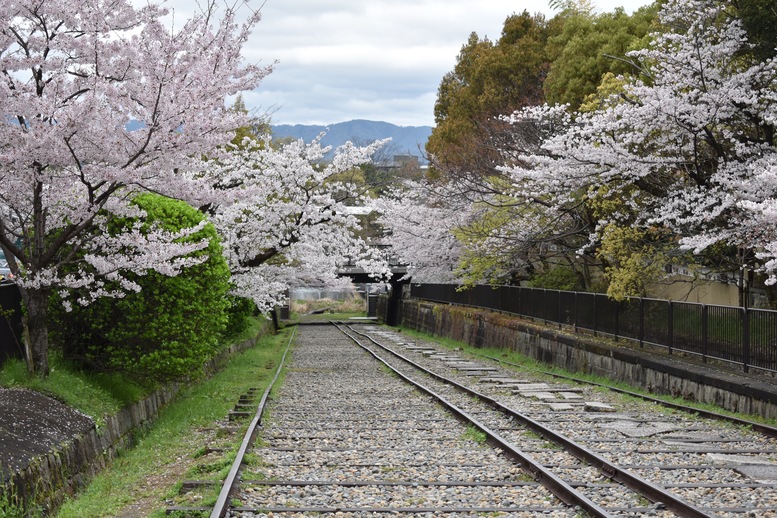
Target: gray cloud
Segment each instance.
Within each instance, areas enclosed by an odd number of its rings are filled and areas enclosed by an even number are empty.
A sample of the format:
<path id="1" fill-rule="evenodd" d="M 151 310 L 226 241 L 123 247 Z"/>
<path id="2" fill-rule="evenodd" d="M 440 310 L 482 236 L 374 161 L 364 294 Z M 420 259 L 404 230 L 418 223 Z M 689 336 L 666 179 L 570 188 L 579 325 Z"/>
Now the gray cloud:
<path id="1" fill-rule="evenodd" d="M 257 90 L 243 95 L 248 107 L 259 112 L 272 111 L 272 122 L 279 124 L 328 124 L 354 119 L 382 120 L 400 125 L 432 125 L 434 103 L 440 80 L 455 64 L 458 52 L 471 33 L 494 40 L 498 38 L 505 18 L 516 11 L 542 12 L 552 15 L 545 0 L 290 0 L 267 0 L 262 9 L 262 18 L 245 49 L 244 55 L 247 62 L 269 64 L 278 60 L 274 71 Z M 646 0 L 601 0 L 596 2 L 601 11 L 610 11 L 620 4 L 630 11 L 650 2 Z M 167 3 L 181 16 L 189 0 L 173 0 Z M 247 4 L 255 9 L 262 4 L 252 1 Z"/>

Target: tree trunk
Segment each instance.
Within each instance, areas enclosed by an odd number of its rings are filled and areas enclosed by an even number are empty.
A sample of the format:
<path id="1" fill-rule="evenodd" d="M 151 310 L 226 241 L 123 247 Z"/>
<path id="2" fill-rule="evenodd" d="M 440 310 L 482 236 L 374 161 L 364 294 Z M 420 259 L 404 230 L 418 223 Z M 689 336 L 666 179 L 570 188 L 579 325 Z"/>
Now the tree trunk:
<path id="1" fill-rule="evenodd" d="M 279 322 L 277 311 L 274 307 L 270 312 L 273 325 L 273 330 L 276 334 L 280 329 Z"/>
<path id="2" fill-rule="evenodd" d="M 42 377 L 47 377 L 50 371 L 48 360 L 48 308 L 50 289 L 21 289 L 22 295 L 25 304 L 24 325 L 25 335 L 28 341 L 28 354 L 27 361 L 29 371 Z"/>

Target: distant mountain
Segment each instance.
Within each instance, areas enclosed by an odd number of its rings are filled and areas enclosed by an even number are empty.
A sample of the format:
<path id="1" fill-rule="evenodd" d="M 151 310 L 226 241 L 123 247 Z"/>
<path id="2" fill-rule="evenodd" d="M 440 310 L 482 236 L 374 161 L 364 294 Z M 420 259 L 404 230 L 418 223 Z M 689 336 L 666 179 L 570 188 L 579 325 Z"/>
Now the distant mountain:
<path id="1" fill-rule="evenodd" d="M 273 125 L 272 130 L 274 139 L 290 138 L 299 139 L 309 142 L 323 132 L 327 132 L 322 141 L 323 145 L 338 147 L 349 141 L 361 146 L 366 145 L 376 140 L 391 138 L 391 142 L 384 147 L 384 154 L 394 155 L 409 154 L 417 156 L 423 161 L 422 157 L 426 143 L 431 133 L 431 126 L 399 126 L 386 122 L 362 120 L 351 121 L 338 123 L 327 126 L 319 125 Z"/>

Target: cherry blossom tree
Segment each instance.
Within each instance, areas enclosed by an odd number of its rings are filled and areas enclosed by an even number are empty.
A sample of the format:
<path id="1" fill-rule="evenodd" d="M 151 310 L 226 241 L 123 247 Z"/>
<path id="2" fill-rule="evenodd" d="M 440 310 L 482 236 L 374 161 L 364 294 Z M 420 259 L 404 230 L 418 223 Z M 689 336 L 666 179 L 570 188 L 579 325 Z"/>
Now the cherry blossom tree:
<path id="1" fill-rule="evenodd" d="M 508 194 L 512 187 L 501 177 L 460 176 L 444 183 L 424 182 L 409 182 L 385 195 L 375 205 L 380 214 L 379 223 L 389 232 L 384 240 L 403 263 L 408 264 L 408 275 L 418 282 L 453 283 L 469 286 L 480 283 L 499 284 L 511 283 L 543 270 L 549 263 L 566 265 L 579 277 L 586 277 L 586 263 L 576 260 L 575 252 L 585 241 L 587 224 L 574 209 L 554 212 L 539 198 L 520 198 Z"/>
<path id="2" fill-rule="evenodd" d="M 239 24 L 234 7 L 219 9 L 213 0 L 176 30 L 165 27 L 165 10 L 153 3 L 137 9 L 129 0 L 82 0 L 76 3 L 60 0 L 23 0 L 0 2 L 0 109 L 5 124 L 0 125 L 0 243 L 23 296 L 31 368 L 42 376 L 48 374 L 47 303 L 52 289 L 92 286 L 92 297 L 121 294 L 105 288 L 104 278 L 128 291 L 138 287 L 123 277 L 121 272 L 155 270 L 172 276 L 191 261 L 185 255 L 205 244 L 185 242 L 189 233 L 141 232 L 139 227 L 119 236 L 109 231 L 112 216 L 143 216 L 130 202 L 139 191 L 152 191 L 200 205 L 210 200 L 212 183 L 201 173 L 203 153 L 215 157 L 216 149 L 233 138 L 230 130 L 247 124 L 243 113 L 225 110 L 225 98 L 256 87 L 271 68 L 241 63 L 240 51 L 260 15 L 253 11 Z M 103 229 L 102 235 L 84 230 L 96 227 Z"/>
<path id="3" fill-rule="evenodd" d="M 390 276 L 388 264 L 379 251 L 357 236 L 360 225 L 352 210 L 352 206 L 363 206 L 369 202 L 358 186 L 346 181 L 346 173 L 371 160 L 373 155 L 386 141 L 377 141 L 368 146 L 358 147 L 348 143 L 336 150 L 332 160 L 324 163 L 324 157 L 331 149 L 321 145 L 321 136 L 307 145 L 301 140 L 293 141 L 276 148 L 268 135 L 259 141 L 246 140 L 210 167 L 219 188 L 226 192 L 222 204 L 212 208 L 212 219 L 222 237 L 237 295 L 250 298 L 263 310 L 268 310 L 284 302 L 289 287 L 316 285 L 350 285 L 349 279 L 338 278 L 338 270 L 350 260 L 378 279 Z"/>
<path id="4" fill-rule="evenodd" d="M 700 0 L 670 0 L 664 4 L 659 17 L 666 32 L 655 33 L 650 47 L 627 54 L 638 68 L 639 78 L 620 77 L 623 87 L 590 112 L 570 114 L 562 107 L 543 107 L 524 110 L 511 117 L 514 122 L 531 121 L 557 130 L 542 141 L 543 153 L 520 157 L 521 161 L 503 170 L 511 175 L 516 191 L 526 196 L 541 196 L 556 209 L 574 203 L 610 203 L 610 210 L 601 213 L 589 244 L 595 246 L 614 225 L 645 229 L 658 226 L 671 230 L 681 246 L 700 255 L 715 244 L 740 251 L 730 256 L 730 264 L 742 272 L 758 266 L 754 260 L 773 248 L 773 231 L 759 223 L 753 212 L 768 220 L 775 191 L 765 164 L 773 162 L 777 116 L 777 64 L 773 59 L 761 63 L 752 57 L 741 22 L 726 15 L 727 2 Z"/>
<path id="5" fill-rule="evenodd" d="M 400 263 L 408 265 L 408 274 L 415 282 L 446 283 L 459 282 L 455 271 L 462 252 L 461 246 L 454 234 L 455 229 L 465 224 L 469 219 L 470 204 L 459 197 L 448 187 L 420 182 L 407 181 L 404 186 L 392 189 L 374 203 L 376 210 L 381 214 L 377 222 L 387 231 L 383 241 L 397 258 Z"/>
<path id="6" fill-rule="evenodd" d="M 755 159 L 746 165 L 750 168 L 751 176 L 747 182 L 738 182 L 731 187 L 736 190 L 733 202 L 742 213 L 740 222 L 739 239 L 748 239 L 754 249 L 754 253 L 757 259 L 763 262 L 762 269 L 767 275 L 766 284 L 771 285 L 777 283 L 777 152 L 772 150 L 764 153 L 763 157 Z M 710 237 L 701 234 L 697 239 L 687 239 L 689 245 L 696 246 L 700 242 L 702 247 Z"/>

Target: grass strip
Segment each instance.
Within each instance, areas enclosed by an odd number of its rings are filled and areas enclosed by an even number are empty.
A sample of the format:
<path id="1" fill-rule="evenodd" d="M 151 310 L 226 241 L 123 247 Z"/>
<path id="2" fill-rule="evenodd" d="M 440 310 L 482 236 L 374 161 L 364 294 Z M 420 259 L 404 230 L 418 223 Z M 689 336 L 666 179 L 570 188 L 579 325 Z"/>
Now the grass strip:
<path id="1" fill-rule="evenodd" d="M 29 375 L 25 362 L 17 359 L 5 362 L 0 370 L 0 386 L 5 388 L 18 387 L 30 389 L 45 394 L 81 411 L 94 419 L 98 426 L 104 425 L 104 416 L 113 415 L 126 406 L 141 399 L 149 393 L 149 388 L 139 385 L 116 374 L 87 373 L 75 368 L 67 362 L 62 360 L 60 355 L 55 352 L 50 356 L 51 373 L 45 378 Z"/>
<path id="2" fill-rule="evenodd" d="M 166 501 L 171 499 L 188 473 L 204 469 L 196 467 L 201 459 L 205 439 L 212 438 L 217 421 L 223 421 L 240 396 L 252 388 L 257 388 L 261 393 L 272 379 L 292 330 L 283 330 L 276 335 L 262 338 L 257 345 L 237 355 L 212 377 L 195 386 L 184 389 L 178 399 L 161 412 L 153 427 L 138 438 L 135 447 L 123 453 L 113 461 L 109 467 L 93 479 L 88 488 L 76 497 L 65 502 L 57 516 L 61 517 L 164 516 Z M 241 435 L 236 433 L 235 440 L 239 442 Z"/>
<path id="3" fill-rule="evenodd" d="M 76 409 L 89 416 L 97 423 L 98 427 L 103 425 L 105 416 L 113 415 L 123 408 L 142 399 L 158 388 L 158 386 L 142 385 L 118 373 L 107 373 L 87 372 L 71 362 L 64 360 L 60 351 L 52 348 L 49 358 L 51 367 L 49 376 L 45 378 L 29 374 L 24 360 L 17 359 L 7 360 L 0 369 L 0 387 L 11 388 L 17 387 L 30 389 L 50 396 Z M 233 342 L 238 343 L 256 336 L 261 330 L 266 329 L 268 325 L 265 318 L 254 318 L 248 327 Z"/>

